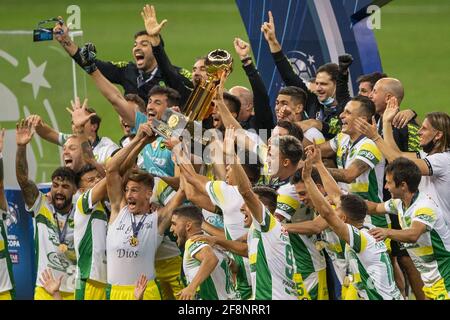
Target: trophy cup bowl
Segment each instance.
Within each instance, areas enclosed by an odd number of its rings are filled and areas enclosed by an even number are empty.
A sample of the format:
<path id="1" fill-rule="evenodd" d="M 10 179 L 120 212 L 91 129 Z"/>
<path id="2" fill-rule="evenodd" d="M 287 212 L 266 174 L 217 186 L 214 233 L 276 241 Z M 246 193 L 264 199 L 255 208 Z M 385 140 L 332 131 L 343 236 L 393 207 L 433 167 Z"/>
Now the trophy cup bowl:
<path id="1" fill-rule="evenodd" d="M 216 94 L 222 74 L 231 72 L 233 60 L 231 56 L 227 51 L 221 49 L 217 49 L 208 53 L 205 61 L 205 65 L 207 72 L 207 79 L 199 82 L 189 97 L 186 103 L 183 114 L 167 109 L 160 120 L 153 120 L 153 128 L 158 134 L 166 139 L 173 137 L 180 137 L 187 132 L 183 133 L 184 130 L 188 131 L 191 138 L 195 143 L 199 143 L 205 146 L 211 139 L 203 137 L 203 131 L 201 121 L 209 117 L 213 110 L 211 102 Z"/>

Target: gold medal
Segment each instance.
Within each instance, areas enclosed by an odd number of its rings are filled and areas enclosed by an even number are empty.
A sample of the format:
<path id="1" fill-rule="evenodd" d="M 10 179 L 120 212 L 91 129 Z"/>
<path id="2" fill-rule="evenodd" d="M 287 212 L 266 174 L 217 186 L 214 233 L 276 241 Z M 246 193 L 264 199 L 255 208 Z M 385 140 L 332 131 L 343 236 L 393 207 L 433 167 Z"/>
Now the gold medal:
<path id="1" fill-rule="evenodd" d="M 326 242 L 319 240 L 320 241 L 316 241 L 315 244 L 315 248 L 319 251 L 320 251 L 326 247 L 327 246 Z"/>
<path id="2" fill-rule="evenodd" d="M 59 245 L 58 248 L 61 253 L 65 253 L 68 249 L 68 246 L 67 245 L 62 243 L 62 244 Z"/>
<path id="3" fill-rule="evenodd" d="M 138 239 L 134 236 L 135 235 L 131 236 L 130 240 L 130 244 L 132 247 L 136 247 L 139 243 Z"/>

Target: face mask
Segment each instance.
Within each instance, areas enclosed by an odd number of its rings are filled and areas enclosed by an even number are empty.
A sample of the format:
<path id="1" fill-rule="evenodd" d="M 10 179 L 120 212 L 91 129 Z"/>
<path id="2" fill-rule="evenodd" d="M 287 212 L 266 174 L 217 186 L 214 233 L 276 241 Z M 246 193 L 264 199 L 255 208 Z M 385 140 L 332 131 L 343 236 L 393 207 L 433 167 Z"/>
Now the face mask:
<path id="1" fill-rule="evenodd" d="M 319 102 L 323 105 L 328 108 L 332 107 L 333 103 L 335 102 L 335 98 L 333 97 L 329 97 L 323 101 Z"/>
<path id="2" fill-rule="evenodd" d="M 426 144 L 426 145 L 422 147 L 423 151 L 428 154 L 432 151 L 436 144 L 435 140 L 434 142 L 435 135 L 431 140 L 431 141 Z"/>

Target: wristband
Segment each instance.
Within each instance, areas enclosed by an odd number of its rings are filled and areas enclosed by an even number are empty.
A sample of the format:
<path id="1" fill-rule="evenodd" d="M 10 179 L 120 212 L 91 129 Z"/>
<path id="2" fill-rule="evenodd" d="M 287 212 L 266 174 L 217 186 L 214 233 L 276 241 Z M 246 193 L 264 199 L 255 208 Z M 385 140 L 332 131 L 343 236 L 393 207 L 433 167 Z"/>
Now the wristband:
<path id="1" fill-rule="evenodd" d="M 253 59 L 251 57 L 247 57 L 241 60 L 242 64 L 244 64 L 249 61 Z"/>

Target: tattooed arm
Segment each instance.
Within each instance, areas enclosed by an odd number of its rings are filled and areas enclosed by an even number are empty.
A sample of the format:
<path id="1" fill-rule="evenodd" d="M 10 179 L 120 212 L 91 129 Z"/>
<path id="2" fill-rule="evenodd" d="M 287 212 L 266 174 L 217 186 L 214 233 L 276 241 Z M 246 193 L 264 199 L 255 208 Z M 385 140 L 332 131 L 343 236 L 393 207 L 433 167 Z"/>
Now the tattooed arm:
<path id="1" fill-rule="evenodd" d="M 17 180 L 22 191 L 23 196 L 25 204 L 29 207 L 32 207 L 39 195 L 39 191 L 35 183 L 28 178 L 28 165 L 26 155 L 26 149 L 27 145 L 30 141 L 33 135 L 31 123 L 26 122 L 25 120 L 21 120 L 17 125 L 16 134 L 17 151 L 16 152 L 16 174 Z"/>
<path id="2" fill-rule="evenodd" d="M 356 159 L 348 168 L 344 169 L 342 169 L 328 168 L 328 170 L 333 177 L 337 182 L 350 183 L 352 183 L 358 177 L 365 172 L 370 169 L 369 165 L 364 162 L 360 160 Z"/>

